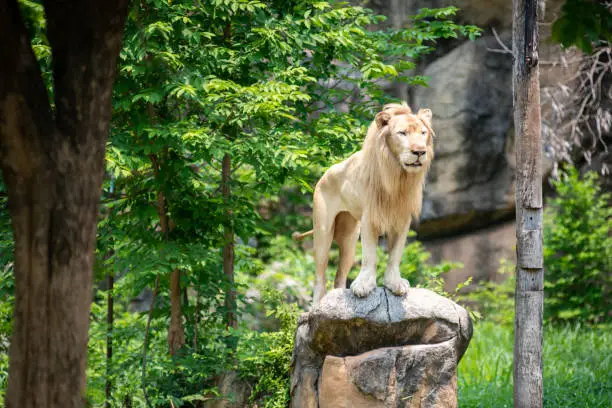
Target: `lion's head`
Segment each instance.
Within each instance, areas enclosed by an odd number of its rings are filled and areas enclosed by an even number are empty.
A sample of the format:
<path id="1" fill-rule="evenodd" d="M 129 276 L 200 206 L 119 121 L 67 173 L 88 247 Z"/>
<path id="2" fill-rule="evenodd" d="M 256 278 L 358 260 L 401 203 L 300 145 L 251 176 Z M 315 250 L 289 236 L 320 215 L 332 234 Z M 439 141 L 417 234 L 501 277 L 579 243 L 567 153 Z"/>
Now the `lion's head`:
<path id="1" fill-rule="evenodd" d="M 405 171 L 411 173 L 420 173 L 427 170 L 433 158 L 433 131 L 431 127 L 432 113 L 430 109 L 420 109 L 415 116 L 408 106 L 394 104 L 385 106 L 383 110 L 376 115 L 376 125 L 384 138 L 390 152 L 395 158 L 399 166 Z"/>
<path id="2" fill-rule="evenodd" d="M 397 225 L 405 225 L 411 217 L 418 218 L 421 210 L 423 184 L 434 155 L 433 145 L 432 112 L 428 109 L 421 109 L 415 115 L 406 103 L 385 105 L 371 124 L 363 144 L 361 176 L 370 198 L 367 209 L 369 218 L 377 221 L 382 231 L 391 231 Z"/>

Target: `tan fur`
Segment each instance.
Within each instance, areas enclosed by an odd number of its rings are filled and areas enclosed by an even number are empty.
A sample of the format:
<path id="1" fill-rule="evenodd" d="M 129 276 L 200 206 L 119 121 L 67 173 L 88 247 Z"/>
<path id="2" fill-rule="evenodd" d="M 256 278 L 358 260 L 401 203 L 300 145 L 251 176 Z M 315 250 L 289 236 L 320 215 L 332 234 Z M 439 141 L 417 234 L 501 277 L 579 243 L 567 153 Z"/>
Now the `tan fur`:
<path id="1" fill-rule="evenodd" d="M 315 188 L 313 211 L 315 258 L 317 269 L 315 284 L 314 304 L 318 302 L 325 292 L 325 271 L 327 264 L 327 256 L 332 238 L 338 242 L 340 249 L 340 263 L 336 278 L 335 287 L 345 287 L 347 275 L 354 258 L 354 248 L 361 225 L 364 255 L 362 265 L 362 271 L 351 287 L 356 295 L 365 296 L 375 288 L 375 275 L 376 261 L 375 248 L 378 236 L 386 232 L 393 247 L 390 246 L 390 257 L 384 284 L 398 295 L 404 294 L 409 284 L 399 276 L 399 262 L 412 216 L 417 218 L 421 211 L 424 180 L 433 158 L 433 131 L 431 127 L 431 111 L 422 109 L 415 116 L 406 104 L 391 104 L 386 106 L 376 116 L 369 128 L 361 150 L 344 161 L 331 167 L 323 176 Z M 303 234 L 294 234 L 294 238 L 301 239 L 310 234 L 310 231 Z"/>
<path id="2" fill-rule="evenodd" d="M 375 123 L 369 127 L 363 147 L 364 156 L 361 169 L 361 175 L 369 202 L 367 209 L 369 218 L 378 228 L 381 233 L 391 232 L 398 226 L 402 226 L 410 222 L 411 216 L 416 218 L 420 216 L 422 204 L 422 194 L 425 177 L 431 161 L 425 167 L 423 172 L 417 173 L 407 173 L 400 165 L 387 144 L 386 139 L 389 135 L 389 126 L 379 129 Z M 411 113 L 410 107 L 399 105 L 393 107 L 385 106 L 383 112 L 390 112 L 391 116 Z M 433 146 L 431 152 L 433 160 Z"/>

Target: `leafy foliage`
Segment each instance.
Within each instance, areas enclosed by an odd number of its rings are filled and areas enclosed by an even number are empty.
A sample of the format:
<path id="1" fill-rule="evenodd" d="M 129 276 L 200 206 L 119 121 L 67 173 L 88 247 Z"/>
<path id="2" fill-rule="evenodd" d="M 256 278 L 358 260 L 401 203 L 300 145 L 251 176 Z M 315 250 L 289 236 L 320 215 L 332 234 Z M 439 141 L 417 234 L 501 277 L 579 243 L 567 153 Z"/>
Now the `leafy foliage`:
<path id="1" fill-rule="evenodd" d="M 597 44 L 600 42 L 612 42 L 612 6 L 604 2 L 587 0 L 566 0 L 561 9 L 561 16 L 553 23 L 552 30 L 552 39 L 567 47 L 575 45 L 585 52 L 590 54 L 593 50 L 593 44 Z"/>
<path id="2" fill-rule="evenodd" d="M 569 169 L 554 183 L 558 196 L 551 201 L 545 217 L 544 230 L 544 250 L 546 303 L 545 310 L 548 319 L 557 321 L 576 320 L 594 323 L 610 320 L 610 308 L 609 293 L 612 280 L 610 273 L 612 269 L 612 209 L 609 205 L 611 195 L 602 192 L 594 173 L 588 173 L 581 179 L 576 169 Z"/>
<path id="3" fill-rule="evenodd" d="M 267 408 L 282 408 L 288 406 L 290 387 L 290 367 L 297 321 L 300 311 L 295 303 L 286 303 L 284 295 L 280 292 L 271 290 L 264 295 L 264 301 L 269 310 L 268 315 L 278 319 L 281 324 L 280 330 L 273 332 L 248 332 L 243 338 L 237 351 L 240 375 L 254 384 L 253 392 L 250 398 L 251 402 L 258 401 L 258 405 Z"/>

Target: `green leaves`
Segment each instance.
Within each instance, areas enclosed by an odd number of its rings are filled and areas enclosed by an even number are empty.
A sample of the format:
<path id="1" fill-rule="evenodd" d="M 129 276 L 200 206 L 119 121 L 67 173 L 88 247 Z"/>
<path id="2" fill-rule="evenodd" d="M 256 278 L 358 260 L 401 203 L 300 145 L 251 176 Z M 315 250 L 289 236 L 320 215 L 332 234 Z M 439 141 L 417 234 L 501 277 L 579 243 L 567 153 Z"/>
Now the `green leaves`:
<path id="1" fill-rule="evenodd" d="M 561 16 L 552 24 L 552 39 L 566 47 L 574 45 L 587 53 L 593 52 L 593 45 L 601 41 L 608 42 L 612 42 L 612 8 L 602 2 L 586 0 L 566 0 L 561 10 Z"/>
<path id="2" fill-rule="evenodd" d="M 609 290 L 612 280 L 609 273 L 612 269 L 612 210 L 609 206 L 610 195 L 602 192 L 594 173 L 588 173 L 581 179 L 576 169 L 570 169 L 553 183 L 558 195 L 551 203 L 545 214 L 544 238 L 545 287 L 547 291 L 545 312 L 549 320 L 557 321 L 578 320 L 593 323 L 609 321 L 610 317 L 608 313 L 610 306 L 606 291 Z"/>

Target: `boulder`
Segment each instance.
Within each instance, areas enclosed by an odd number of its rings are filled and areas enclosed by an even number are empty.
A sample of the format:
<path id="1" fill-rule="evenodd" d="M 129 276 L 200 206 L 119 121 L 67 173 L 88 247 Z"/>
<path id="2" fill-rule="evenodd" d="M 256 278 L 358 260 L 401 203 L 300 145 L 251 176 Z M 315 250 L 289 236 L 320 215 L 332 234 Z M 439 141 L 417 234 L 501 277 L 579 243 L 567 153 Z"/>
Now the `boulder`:
<path id="1" fill-rule="evenodd" d="M 457 407 L 456 366 L 466 350 L 472 335 L 471 321 L 466 310 L 450 300 L 425 289 L 413 288 L 403 297 L 394 296 L 386 288 L 378 288 L 366 298 L 355 297 L 350 290 L 336 289 L 329 292 L 313 310 L 302 315 L 298 323 L 292 362 L 291 408 L 357 407 Z"/>
<path id="2" fill-rule="evenodd" d="M 414 89 L 412 104 L 415 109 L 426 107 L 431 109 L 434 115 L 433 122 L 436 135 L 435 145 L 436 157 L 430 171 L 426 187 L 420 226 L 418 230 L 422 238 L 438 235 L 447 235 L 484 226 L 514 216 L 514 189 L 512 91 L 512 60 L 510 55 L 489 52 L 487 48 L 496 48 L 496 40 L 488 35 L 477 40 L 464 43 L 449 53 L 430 64 L 422 74 L 429 77 L 429 88 L 421 87 Z M 508 34 L 501 37 L 509 43 Z"/>

